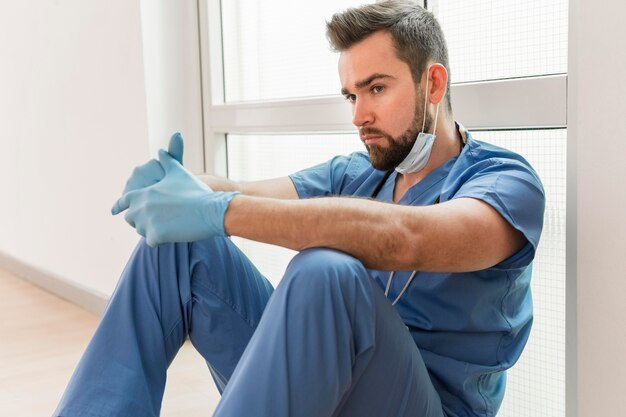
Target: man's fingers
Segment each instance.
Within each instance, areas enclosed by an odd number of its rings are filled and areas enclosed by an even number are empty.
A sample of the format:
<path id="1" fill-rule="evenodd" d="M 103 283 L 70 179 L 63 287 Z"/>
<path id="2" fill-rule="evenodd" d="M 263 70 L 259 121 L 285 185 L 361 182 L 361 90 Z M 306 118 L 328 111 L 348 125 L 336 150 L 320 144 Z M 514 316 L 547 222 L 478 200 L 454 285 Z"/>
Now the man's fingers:
<path id="1" fill-rule="evenodd" d="M 128 209 L 131 203 L 133 197 L 136 193 L 133 191 L 124 194 L 115 202 L 111 210 L 112 215 L 116 215 L 125 210 Z"/>
<path id="2" fill-rule="evenodd" d="M 182 136 L 180 132 L 176 132 L 171 136 L 168 148 L 168 153 L 182 165 L 183 164 L 183 160 L 184 144 Z"/>
<path id="3" fill-rule="evenodd" d="M 159 242 L 154 238 L 150 235 L 146 237 L 146 242 L 148 245 L 149 246 L 154 248 L 155 247 L 159 246 Z"/>
<path id="4" fill-rule="evenodd" d="M 116 215 L 125 210 L 128 208 L 128 202 L 123 198 L 125 197 L 120 197 L 114 204 L 112 207 L 111 211 L 112 215 Z"/>
<path id="5" fill-rule="evenodd" d="M 138 189 L 150 186 L 162 180 L 165 174 L 164 170 L 158 160 L 152 159 L 144 164 L 135 168 L 127 182 L 122 194 Z"/>
<path id="6" fill-rule="evenodd" d="M 125 214 L 125 220 L 129 225 L 137 230 L 134 219 L 134 216 L 130 210 Z"/>
<path id="7" fill-rule="evenodd" d="M 169 153 L 162 149 L 160 149 L 158 154 L 159 156 L 159 160 L 162 166 L 166 173 L 166 174 L 176 167 L 180 165 L 178 161 L 172 157 Z"/>
<path id="8" fill-rule="evenodd" d="M 146 230 L 146 226 L 143 224 L 135 224 L 134 227 L 137 233 L 143 237 L 146 237 L 147 232 Z M 129 219 L 127 218 L 126 220 L 128 221 Z M 135 223 L 133 219 L 133 223 Z"/>

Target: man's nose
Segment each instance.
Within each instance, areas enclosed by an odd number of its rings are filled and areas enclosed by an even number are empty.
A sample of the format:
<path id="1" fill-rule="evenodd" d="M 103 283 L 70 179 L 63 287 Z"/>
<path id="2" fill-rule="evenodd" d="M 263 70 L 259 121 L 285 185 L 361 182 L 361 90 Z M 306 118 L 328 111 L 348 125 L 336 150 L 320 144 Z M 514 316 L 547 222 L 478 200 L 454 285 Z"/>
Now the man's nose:
<path id="1" fill-rule="evenodd" d="M 372 124 L 374 120 L 374 115 L 371 107 L 367 101 L 362 99 L 357 99 L 353 105 L 353 117 L 352 122 L 356 127 L 366 126 Z"/>

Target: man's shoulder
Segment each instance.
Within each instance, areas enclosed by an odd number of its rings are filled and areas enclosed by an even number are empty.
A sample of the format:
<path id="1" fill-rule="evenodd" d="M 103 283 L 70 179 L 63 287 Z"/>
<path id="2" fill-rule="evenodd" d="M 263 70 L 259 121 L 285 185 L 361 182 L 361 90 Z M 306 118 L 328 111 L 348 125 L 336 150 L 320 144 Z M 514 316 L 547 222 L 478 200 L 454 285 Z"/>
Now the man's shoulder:
<path id="1" fill-rule="evenodd" d="M 535 170 L 526 158 L 520 154 L 509 149 L 481 140 L 468 136 L 467 144 L 461 155 L 455 167 L 457 176 L 460 171 L 477 173 L 485 170 L 492 171 L 496 170 L 501 171 L 513 170 L 514 171 L 525 171 L 534 177 L 539 178 Z"/>
<path id="2" fill-rule="evenodd" d="M 475 139 L 468 135 L 467 143 L 458 159 L 455 163 L 444 185 L 444 194 L 451 199 L 462 188 L 470 187 L 474 184 L 478 184 L 482 187 L 497 183 L 501 185 L 514 186 L 519 183 L 527 183 L 532 185 L 543 192 L 543 188 L 540 178 L 532 166 L 523 156 L 518 153 L 485 141 Z"/>
<path id="3" fill-rule="evenodd" d="M 469 136 L 467 144 L 468 148 L 467 156 L 471 162 L 476 163 L 487 160 L 515 161 L 531 167 L 530 163 L 521 155 L 518 153 L 509 149 Z"/>

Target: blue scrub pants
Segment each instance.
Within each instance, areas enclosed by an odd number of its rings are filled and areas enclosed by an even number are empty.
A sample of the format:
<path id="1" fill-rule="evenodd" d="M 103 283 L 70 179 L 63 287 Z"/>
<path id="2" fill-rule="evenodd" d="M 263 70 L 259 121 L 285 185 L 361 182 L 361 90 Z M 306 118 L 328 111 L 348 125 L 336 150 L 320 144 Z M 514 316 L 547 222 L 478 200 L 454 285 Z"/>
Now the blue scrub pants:
<path id="1" fill-rule="evenodd" d="M 409 332 L 369 271 L 355 258 L 334 250 L 313 248 L 299 253 L 290 264 L 283 279 L 275 292 L 270 284 L 228 238 L 213 238 L 204 241 L 151 248 L 141 241 L 126 267 L 96 331 L 69 383 L 54 416 L 73 417 L 102 417 L 106 416 L 151 417 L 159 415 L 166 379 L 166 370 L 187 336 L 205 359 L 222 395 L 214 416 L 320 417 L 325 416 L 384 416 L 443 417 L 442 407 L 419 352 Z"/>

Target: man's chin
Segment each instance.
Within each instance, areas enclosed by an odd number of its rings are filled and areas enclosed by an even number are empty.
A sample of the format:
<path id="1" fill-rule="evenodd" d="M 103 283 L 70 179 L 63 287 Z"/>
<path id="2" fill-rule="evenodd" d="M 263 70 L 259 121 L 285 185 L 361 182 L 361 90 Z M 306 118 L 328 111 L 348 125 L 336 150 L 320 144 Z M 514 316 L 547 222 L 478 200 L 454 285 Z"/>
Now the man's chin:
<path id="1" fill-rule="evenodd" d="M 368 151 L 370 162 L 373 167 L 378 170 L 382 170 L 386 171 L 396 168 L 389 163 L 384 156 L 383 152 L 377 149 L 373 149 L 372 150 L 373 146 L 368 147 Z"/>
<path id="2" fill-rule="evenodd" d="M 382 148 L 378 146 L 373 145 L 366 146 L 371 164 L 374 168 L 378 170 L 387 171 L 395 169 L 403 159 L 399 155 L 395 155 L 393 151 L 386 148 Z"/>

